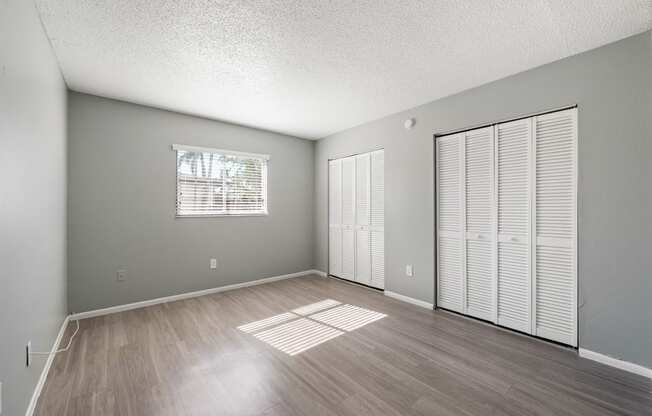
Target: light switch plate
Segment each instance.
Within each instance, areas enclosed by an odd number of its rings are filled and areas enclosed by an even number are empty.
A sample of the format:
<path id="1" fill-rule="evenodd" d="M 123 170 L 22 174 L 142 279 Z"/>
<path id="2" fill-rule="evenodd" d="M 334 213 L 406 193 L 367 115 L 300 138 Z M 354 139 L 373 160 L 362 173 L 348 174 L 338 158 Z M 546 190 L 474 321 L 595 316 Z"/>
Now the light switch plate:
<path id="1" fill-rule="evenodd" d="M 127 272 L 125 269 L 118 269 L 116 272 L 116 279 L 118 282 L 122 282 L 126 280 Z"/>
<path id="2" fill-rule="evenodd" d="M 211 259 L 210 260 L 210 269 L 216 269 L 217 267 L 217 259 L 213 258 Z"/>
<path id="3" fill-rule="evenodd" d="M 411 277 L 413 276 L 413 266 L 411 265 L 406 265 L 405 272 L 406 276 Z"/>

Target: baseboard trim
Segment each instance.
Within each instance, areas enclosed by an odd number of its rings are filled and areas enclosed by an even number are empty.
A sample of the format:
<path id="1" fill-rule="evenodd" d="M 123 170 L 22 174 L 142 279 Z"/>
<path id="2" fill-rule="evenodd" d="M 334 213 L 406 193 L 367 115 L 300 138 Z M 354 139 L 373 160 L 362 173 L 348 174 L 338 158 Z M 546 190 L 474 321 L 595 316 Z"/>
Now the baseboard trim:
<path id="1" fill-rule="evenodd" d="M 287 279 L 315 274 L 319 274 L 318 270 L 307 270 L 299 272 L 259 279 L 252 281 L 218 287 L 163 297 L 142 301 L 88 311 L 73 314 L 70 319 L 74 320 L 91 318 L 150 306 L 170 302 L 223 292 L 248 287 Z"/>
<path id="2" fill-rule="evenodd" d="M 326 277 L 329 275 L 325 272 L 320 270 L 313 269 L 315 270 L 311 270 L 311 272 L 318 275 L 322 277 Z"/>
<path id="3" fill-rule="evenodd" d="M 370 290 L 376 292 L 384 292 L 383 288 L 376 287 L 366 284 L 340 277 L 333 275 L 326 275 L 325 277 L 347 284 L 360 288 Z"/>
<path id="4" fill-rule="evenodd" d="M 434 306 L 433 304 L 403 295 L 391 291 L 385 290 L 384 293 L 386 296 L 409 303 L 428 309 L 432 310 Z"/>
<path id="5" fill-rule="evenodd" d="M 636 374 L 652 379 L 652 369 L 633 363 L 615 358 L 606 355 L 582 348 L 579 348 L 579 356 L 585 358 L 595 361 Z"/>
<path id="6" fill-rule="evenodd" d="M 54 354 L 49 354 L 37 383 L 25 414 L 27 416 L 32 416 L 45 383 L 48 373 L 56 355 Z M 58 349 L 68 324 L 71 319 L 70 314 L 64 319 L 57 336 L 51 349 L 51 353 Z"/>

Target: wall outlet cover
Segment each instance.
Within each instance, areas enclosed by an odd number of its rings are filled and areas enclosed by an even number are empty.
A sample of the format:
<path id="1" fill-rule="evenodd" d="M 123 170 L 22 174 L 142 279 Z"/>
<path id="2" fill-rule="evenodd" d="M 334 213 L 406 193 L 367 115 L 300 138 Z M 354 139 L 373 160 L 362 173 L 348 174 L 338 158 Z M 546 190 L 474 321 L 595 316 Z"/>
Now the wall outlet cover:
<path id="1" fill-rule="evenodd" d="M 126 280 L 127 275 L 127 271 L 124 269 L 118 269 L 116 272 L 116 280 L 120 282 L 122 282 Z"/>

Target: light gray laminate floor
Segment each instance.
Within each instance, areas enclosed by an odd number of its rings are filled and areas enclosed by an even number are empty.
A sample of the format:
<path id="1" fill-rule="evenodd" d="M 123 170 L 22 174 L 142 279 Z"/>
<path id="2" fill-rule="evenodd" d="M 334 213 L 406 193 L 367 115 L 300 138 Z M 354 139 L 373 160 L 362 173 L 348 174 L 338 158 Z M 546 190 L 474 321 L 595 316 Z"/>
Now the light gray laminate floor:
<path id="1" fill-rule="evenodd" d="M 56 357 L 37 407 L 36 415 L 369 415 L 652 415 L 652 383 L 647 379 L 577 357 L 575 352 L 444 312 L 432 311 L 394 300 L 374 291 L 328 278 L 308 276 L 83 320 L 80 331 L 70 350 Z M 323 313 L 300 310 L 307 318 L 291 312 L 295 308 L 329 299 L 369 310 L 365 311 L 328 302 L 314 307 L 328 307 Z M 242 326 L 280 314 L 286 314 L 266 322 Z M 63 345 L 76 326 L 70 323 Z M 319 344 L 301 352 L 315 342 Z"/>

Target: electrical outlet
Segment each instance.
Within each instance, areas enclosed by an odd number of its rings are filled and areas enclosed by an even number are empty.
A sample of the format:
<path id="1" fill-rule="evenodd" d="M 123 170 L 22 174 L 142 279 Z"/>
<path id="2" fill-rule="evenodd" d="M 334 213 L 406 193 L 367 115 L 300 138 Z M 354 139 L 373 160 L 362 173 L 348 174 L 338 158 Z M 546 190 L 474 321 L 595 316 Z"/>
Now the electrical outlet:
<path id="1" fill-rule="evenodd" d="M 127 271 L 124 269 L 120 269 L 116 271 L 116 281 L 121 282 L 125 281 L 127 276 Z"/>
<path id="2" fill-rule="evenodd" d="M 217 267 L 217 259 L 213 258 L 211 258 L 210 261 L 210 269 L 216 269 Z"/>
<path id="3" fill-rule="evenodd" d="M 26 362 L 26 367 L 30 367 L 31 363 L 31 341 L 28 341 L 27 345 L 26 346 L 26 359 L 25 364 Z"/>
<path id="4" fill-rule="evenodd" d="M 411 277 L 413 276 L 413 266 L 411 265 L 406 265 L 405 272 L 406 276 Z"/>

